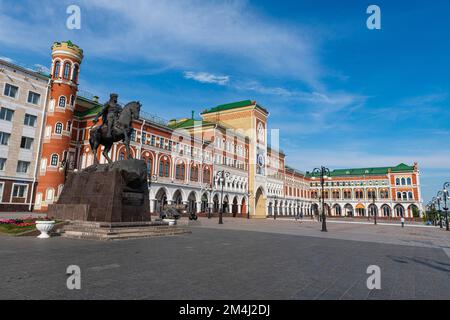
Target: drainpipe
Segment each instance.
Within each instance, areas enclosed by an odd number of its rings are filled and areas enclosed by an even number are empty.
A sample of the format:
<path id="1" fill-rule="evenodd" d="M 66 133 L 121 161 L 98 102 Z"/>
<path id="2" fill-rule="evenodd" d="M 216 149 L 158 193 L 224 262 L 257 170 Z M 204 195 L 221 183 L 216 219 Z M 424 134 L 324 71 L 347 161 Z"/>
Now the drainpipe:
<path id="1" fill-rule="evenodd" d="M 33 200 L 35 185 L 37 181 L 37 177 L 39 164 L 39 159 L 41 158 L 42 142 L 43 138 L 42 140 L 45 125 L 46 117 L 46 110 L 48 102 L 49 91 L 51 86 L 51 79 L 49 79 L 47 86 L 47 88 L 44 101 L 44 106 L 42 116 L 42 122 L 39 134 L 38 145 L 38 149 L 36 158 L 35 163 L 35 167 L 32 186 L 31 187 L 31 196 L 29 204 L 29 210 L 30 212 L 33 204 Z"/>

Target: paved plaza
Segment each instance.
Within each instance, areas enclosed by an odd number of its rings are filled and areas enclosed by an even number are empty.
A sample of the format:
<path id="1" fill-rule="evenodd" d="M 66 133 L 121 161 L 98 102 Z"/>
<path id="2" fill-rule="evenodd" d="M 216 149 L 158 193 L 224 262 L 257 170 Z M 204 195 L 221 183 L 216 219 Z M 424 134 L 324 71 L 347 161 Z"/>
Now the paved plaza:
<path id="1" fill-rule="evenodd" d="M 42 240 L 31 237 L 16 237 L 0 236 L 0 299 L 422 299 L 450 299 L 450 282 L 449 233 L 434 227 L 427 228 L 356 224 L 328 222 L 329 233 L 321 233 L 319 223 L 308 221 L 301 223 L 289 220 L 251 220 L 226 218 L 223 225 L 217 225 L 217 218 L 209 219 L 203 218 L 195 225 L 189 225 L 186 220 L 180 222 L 192 229 L 192 234 L 177 236 L 106 242 L 78 240 L 55 237 L 48 240 Z M 78 265 L 81 269 L 81 290 L 68 290 L 66 286 L 66 268 L 70 265 Z M 368 290 L 366 283 L 369 276 L 366 272 L 368 265 L 378 265 L 381 269 L 381 290 Z"/>

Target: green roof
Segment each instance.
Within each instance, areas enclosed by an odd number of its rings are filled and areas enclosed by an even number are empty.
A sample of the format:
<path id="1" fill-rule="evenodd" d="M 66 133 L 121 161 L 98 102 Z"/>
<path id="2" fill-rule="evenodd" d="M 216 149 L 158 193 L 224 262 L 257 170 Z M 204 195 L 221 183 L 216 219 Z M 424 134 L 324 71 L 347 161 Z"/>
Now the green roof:
<path id="1" fill-rule="evenodd" d="M 398 173 L 405 172 L 414 171 L 414 166 L 409 166 L 403 163 L 402 163 L 394 167 L 379 167 L 367 168 L 345 169 L 338 169 L 330 171 L 330 176 L 334 177 L 353 176 L 376 175 L 382 175 L 386 174 L 390 171 L 394 173 Z M 310 172 L 307 172 L 307 176 L 311 177 L 312 176 L 317 176 L 320 174 L 314 174 Z"/>
<path id="2" fill-rule="evenodd" d="M 172 124 L 169 124 L 168 127 L 172 129 L 186 128 L 198 126 L 213 125 L 214 123 L 206 121 L 200 120 L 196 120 L 191 118 L 183 121 Z"/>
<path id="3" fill-rule="evenodd" d="M 219 105 L 208 110 L 203 111 L 201 114 L 205 114 L 210 113 L 217 112 L 239 108 L 249 106 L 255 104 L 255 101 L 249 100 L 242 100 L 244 101 L 240 101 L 226 104 Z"/>
<path id="4" fill-rule="evenodd" d="M 99 112 L 100 112 L 103 106 L 99 103 L 86 98 L 81 96 L 77 96 L 77 100 L 78 99 L 89 102 L 90 103 L 94 105 L 93 107 L 87 110 L 83 111 L 81 111 L 75 110 L 74 115 L 78 117 L 83 117 L 88 116 L 95 115 Z"/>

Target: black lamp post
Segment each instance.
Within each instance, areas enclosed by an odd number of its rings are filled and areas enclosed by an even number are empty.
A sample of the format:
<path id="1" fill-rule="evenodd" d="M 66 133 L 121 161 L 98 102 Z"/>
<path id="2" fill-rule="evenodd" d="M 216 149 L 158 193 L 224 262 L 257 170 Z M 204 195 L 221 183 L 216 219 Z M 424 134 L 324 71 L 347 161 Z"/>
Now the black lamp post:
<path id="1" fill-rule="evenodd" d="M 210 205 L 208 198 L 207 200 L 207 207 L 205 208 L 208 212 L 207 213 L 207 218 L 210 219 L 211 217 L 211 209 L 212 209 Z M 209 185 L 205 190 L 209 195 L 209 199 L 213 199 L 211 198 L 213 189 L 212 190 L 212 186 L 210 183 L 210 187 Z"/>
<path id="2" fill-rule="evenodd" d="M 376 196 L 375 191 L 372 191 L 372 201 L 373 205 L 372 208 L 374 215 L 374 225 L 377 225 L 377 209 L 375 204 L 376 198 Z"/>
<path id="3" fill-rule="evenodd" d="M 250 193 L 252 192 L 248 192 L 247 194 L 248 198 L 248 204 L 247 215 L 247 219 L 250 219 L 250 198 L 252 194 Z M 242 212 L 242 207 L 241 210 Z"/>
<path id="4" fill-rule="evenodd" d="M 278 196 L 276 195 L 274 196 L 275 200 L 276 206 L 274 206 L 274 220 L 276 220 L 277 216 L 278 210 L 277 206 L 279 205 L 278 200 Z"/>
<path id="5" fill-rule="evenodd" d="M 219 213 L 219 224 L 223 224 L 223 208 L 224 210 L 223 203 L 223 190 L 226 179 L 228 179 L 230 175 L 230 173 L 226 171 L 222 170 L 217 172 L 216 176 L 219 182 L 220 184 L 221 182 L 221 203 Z"/>
<path id="6" fill-rule="evenodd" d="M 327 167 L 321 166 L 321 168 L 315 168 L 313 171 L 313 175 L 317 173 L 320 177 L 321 191 L 321 196 L 322 216 L 322 232 L 327 232 L 326 221 L 326 217 L 324 207 L 324 187 L 325 179 L 330 175 L 330 171 Z"/>
<path id="7" fill-rule="evenodd" d="M 440 203 L 440 198 L 438 197 L 433 197 L 433 203 L 436 204 L 437 204 L 438 208 L 439 220 L 439 224 L 440 228 L 443 228 L 442 223 L 442 217 Z"/>
<path id="8" fill-rule="evenodd" d="M 448 212 L 447 199 L 450 199 L 449 197 L 449 193 L 448 189 L 450 186 L 450 182 L 446 182 L 443 186 L 442 195 L 444 202 L 444 207 L 446 223 L 446 231 L 449 231 L 449 227 Z"/>

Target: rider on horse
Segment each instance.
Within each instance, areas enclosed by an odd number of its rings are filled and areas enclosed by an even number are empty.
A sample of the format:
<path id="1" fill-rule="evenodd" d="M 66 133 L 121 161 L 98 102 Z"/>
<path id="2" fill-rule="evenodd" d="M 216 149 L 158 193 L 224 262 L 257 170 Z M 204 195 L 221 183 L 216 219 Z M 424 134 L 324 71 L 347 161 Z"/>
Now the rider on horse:
<path id="1" fill-rule="evenodd" d="M 107 124 L 107 138 L 112 138 L 112 130 L 120 113 L 123 110 L 117 102 L 118 98 L 118 94 L 111 92 L 109 101 L 105 104 L 103 108 L 96 116 L 93 123 L 96 123 L 101 115 L 103 121 L 102 126 Z"/>

